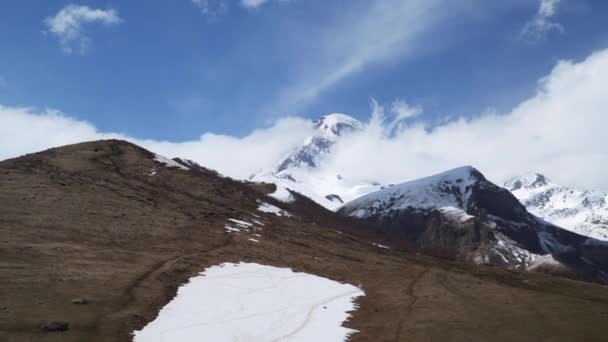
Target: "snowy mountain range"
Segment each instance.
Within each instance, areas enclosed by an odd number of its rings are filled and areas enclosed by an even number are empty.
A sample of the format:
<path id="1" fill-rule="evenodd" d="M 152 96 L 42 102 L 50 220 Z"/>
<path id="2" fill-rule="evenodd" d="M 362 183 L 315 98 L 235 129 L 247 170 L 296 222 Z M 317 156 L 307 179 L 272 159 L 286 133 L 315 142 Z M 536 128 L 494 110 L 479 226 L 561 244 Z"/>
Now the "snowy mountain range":
<path id="1" fill-rule="evenodd" d="M 338 210 L 339 214 L 356 218 L 375 224 L 384 236 L 392 240 L 410 243 L 414 248 L 428 253 L 464 261 L 510 267 L 519 269 L 528 268 L 538 257 L 551 254 L 555 260 L 593 278 L 608 279 L 608 260 L 604 257 L 608 249 L 608 243 L 570 232 L 541 219 L 530 213 L 509 191 L 490 182 L 475 168 L 467 166 L 417 180 L 403 183 L 368 194 L 346 204 Z"/>
<path id="2" fill-rule="evenodd" d="M 313 123 L 315 131 L 313 135 L 307 138 L 302 145 L 278 162 L 276 166 L 268 170 L 264 170 L 252 176 L 250 180 L 258 182 L 268 182 L 300 193 L 331 210 L 335 210 L 344 203 L 370 192 L 380 189 L 381 185 L 376 182 L 360 182 L 349 179 L 347 175 L 322 173 L 321 168 L 323 162 L 332 152 L 334 146 L 338 140 L 363 128 L 363 123 L 347 115 L 335 113 L 321 117 Z"/>
<path id="3" fill-rule="evenodd" d="M 375 180 L 363 182 L 350 179 L 347 174 L 332 174 L 323 170 L 323 162 L 332 155 L 336 143 L 342 139 L 363 129 L 363 123 L 347 115 L 335 113 L 323 116 L 313 122 L 314 134 L 303 141 L 302 145 L 278 161 L 274 167 L 257 173 L 249 179 L 253 181 L 273 183 L 281 187 L 301 193 L 330 210 L 337 210 L 346 203 L 378 190 L 394 191 Z M 531 213 L 547 221 L 579 234 L 602 240 L 608 240 L 608 194 L 596 191 L 582 191 L 554 184 L 541 174 L 530 173 L 513 179 L 503 184 Z M 458 207 L 453 198 L 420 196 L 428 193 L 424 191 L 403 195 L 417 202 L 418 206 L 451 208 Z"/>
<path id="4" fill-rule="evenodd" d="M 503 185 L 512 192 L 527 208 L 531 213 L 559 226 L 574 232 L 602 240 L 608 240 L 608 193 L 597 191 L 583 191 L 556 184 L 543 175 L 535 173 L 530 173 L 510 180 Z"/>

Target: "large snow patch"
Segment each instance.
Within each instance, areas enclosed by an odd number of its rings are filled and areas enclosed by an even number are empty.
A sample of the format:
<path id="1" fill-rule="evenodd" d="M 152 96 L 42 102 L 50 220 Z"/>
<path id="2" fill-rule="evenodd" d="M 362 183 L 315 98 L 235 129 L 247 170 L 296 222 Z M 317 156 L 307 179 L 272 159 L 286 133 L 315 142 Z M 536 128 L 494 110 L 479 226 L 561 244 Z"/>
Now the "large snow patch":
<path id="1" fill-rule="evenodd" d="M 165 342 L 172 341 L 189 342 L 212 341 L 216 342 L 233 341 L 265 342 L 274 341 L 313 341 L 324 342 L 345 341 L 348 335 L 357 331 L 342 327 L 343 322 L 350 316 L 349 311 L 356 309 L 355 298 L 364 295 L 363 291 L 357 287 L 306 273 L 297 273 L 287 268 L 279 268 L 251 263 L 227 263 L 211 267 L 179 288 L 176 297 L 161 310 L 157 318 L 139 331 L 134 332 L 134 342 Z"/>

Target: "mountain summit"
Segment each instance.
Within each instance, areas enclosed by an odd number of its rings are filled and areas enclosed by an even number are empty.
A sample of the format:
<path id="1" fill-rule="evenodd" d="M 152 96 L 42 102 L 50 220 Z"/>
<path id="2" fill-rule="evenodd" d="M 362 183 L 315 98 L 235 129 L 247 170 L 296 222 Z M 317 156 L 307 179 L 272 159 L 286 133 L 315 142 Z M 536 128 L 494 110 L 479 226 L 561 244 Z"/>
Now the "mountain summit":
<path id="1" fill-rule="evenodd" d="M 313 134 L 305 139 L 303 144 L 277 163 L 274 168 L 259 173 L 251 177 L 253 181 L 274 183 L 279 186 L 296 191 L 310 198 L 330 210 L 335 210 L 343 203 L 380 188 L 379 184 L 375 182 L 360 182 L 349 180 L 348 175 L 330 174 L 321 170 L 321 165 L 325 159 L 331 156 L 335 144 L 340 140 L 351 134 L 361 131 L 364 127 L 363 123 L 356 119 L 344 114 L 335 113 L 320 117 L 312 123 L 315 130 Z"/>
<path id="2" fill-rule="evenodd" d="M 331 151 L 331 148 L 339 138 L 355 131 L 361 130 L 363 125 L 360 121 L 344 114 L 335 113 L 323 116 L 313 122 L 315 133 L 311 136 L 307 138 L 302 146 L 292 153 L 280 163 L 274 172 L 279 173 L 291 168 L 304 167 L 314 168 L 318 166 L 320 159 Z"/>

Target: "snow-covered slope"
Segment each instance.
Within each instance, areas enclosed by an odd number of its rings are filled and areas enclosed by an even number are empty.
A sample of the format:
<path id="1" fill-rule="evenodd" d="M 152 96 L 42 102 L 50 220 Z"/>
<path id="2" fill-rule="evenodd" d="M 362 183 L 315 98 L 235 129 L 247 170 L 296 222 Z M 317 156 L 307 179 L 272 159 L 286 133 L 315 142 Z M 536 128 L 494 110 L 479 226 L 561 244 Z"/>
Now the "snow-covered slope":
<path id="1" fill-rule="evenodd" d="M 509 191 L 490 182 L 475 168 L 466 166 L 428 177 L 400 184 L 365 195 L 346 204 L 338 210 L 339 214 L 355 217 L 376 225 L 380 231 L 390 239 L 402 241 L 410 246 L 438 255 L 462 260 L 523 269 L 529 267 L 538 256 L 552 254 L 556 261 L 562 262 L 586 275 L 597 279 L 608 280 L 608 243 L 570 232 L 545 221 L 530 213 Z"/>
<path id="2" fill-rule="evenodd" d="M 530 173 L 510 180 L 504 184 L 504 187 L 511 191 L 526 207 L 530 212 L 544 219 L 561 227 L 580 234 L 602 240 L 608 240 L 608 193 L 596 191 L 583 191 L 556 184 L 543 175 L 535 173 Z"/>
<path id="3" fill-rule="evenodd" d="M 545 254 L 531 225 L 538 223 L 512 195 L 488 181 L 479 171 L 469 165 L 428 177 L 392 186 L 361 197 L 350 202 L 339 209 L 339 213 L 373 222 L 380 225 L 389 235 L 413 241 L 416 246 L 429 252 L 474 262 L 508 266 L 522 269 L 526 267 L 540 254 Z"/>
<path id="4" fill-rule="evenodd" d="M 138 331 L 134 332 L 133 342 L 181 341 L 187 342 L 211 341 L 215 342 L 250 341 L 318 341 L 337 342 L 346 341 L 349 336 L 357 331 L 341 326 L 358 307 L 354 302 L 357 297 L 364 296 L 364 292 L 355 286 L 338 282 L 306 273 L 297 273 L 289 269 L 242 262 L 237 264 L 227 263 L 210 267 L 198 276 L 192 278 L 178 289 L 176 297 L 160 311 L 157 318 Z"/>
<path id="5" fill-rule="evenodd" d="M 344 203 L 367 193 L 377 190 L 382 186 L 374 181 L 364 182 L 354 181 L 348 178 L 348 175 L 330 174 L 319 172 L 319 167 L 332 152 L 332 148 L 338 140 L 347 135 L 362 129 L 363 123 L 345 114 L 329 114 L 320 118 L 313 123 L 315 130 L 314 134 L 306 139 L 301 146 L 280 161 L 272 169 L 259 172 L 251 177 L 252 181 L 273 183 L 300 193 L 329 209 L 334 210 Z"/>
<path id="6" fill-rule="evenodd" d="M 467 208 L 468 202 L 473 184 L 479 180 L 477 171 L 470 166 L 466 166 L 428 177 L 388 187 L 365 196 L 355 199 L 344 206 L 343 210 L 347 211 L 351 208 L 358 208 L 352 215 L 359 217 L 365 217 L 392 210 L 405 209 L 409 207 L 426 209 L 433 208 L 444 208 L 453 213 L 455 208 L 461 211 Z"/>

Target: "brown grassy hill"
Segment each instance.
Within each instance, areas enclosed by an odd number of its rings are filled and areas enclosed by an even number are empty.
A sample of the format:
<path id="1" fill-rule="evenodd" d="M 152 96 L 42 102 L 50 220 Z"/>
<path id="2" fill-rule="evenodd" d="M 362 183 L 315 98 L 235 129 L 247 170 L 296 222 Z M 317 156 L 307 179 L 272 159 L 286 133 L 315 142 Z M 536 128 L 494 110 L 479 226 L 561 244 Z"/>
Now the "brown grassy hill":
<path id="1" fill-rule="evenodd" d="M 605 325 L 608 321 L 608 287 L 543 275 L 458 265 L 377 247 L 369 243 L 374 236 L 360 234 L 357 226 L 301 198 L 292 205 L 281 205 L 296 216 L 291 218 L 262 213 L 256 210 L 258 200 L 273 201 L 264 196 L 272 187 L 234 181 L 206 171 L 188 171 L 166 167 L 153 160 L 154 154 L 126 142 L 112 140 L 76 144 L 0 162 L 0 341 L 129 341 L 131 332 L 154 319 L 159 309 L 173 297 L 178 286 L 205 268 L 219 263 L 245 261 L 291 268 L 361 286 L 367 295 L 359 300 L 360 307 L 346 325 L 360 331 L 351 337 L 355 341 L 606 341 Z M 259 244 L 249 241 L 250 233 L 230 234 L 223 228 L 229 218 L 261 221 L 264 225 Z M 70 322 L 70 330 L 62 333 L 41 332 L 38 326 L 49 319 Z M 74 298 L 87 298 L 87 305 L 71 304 Z"/>

